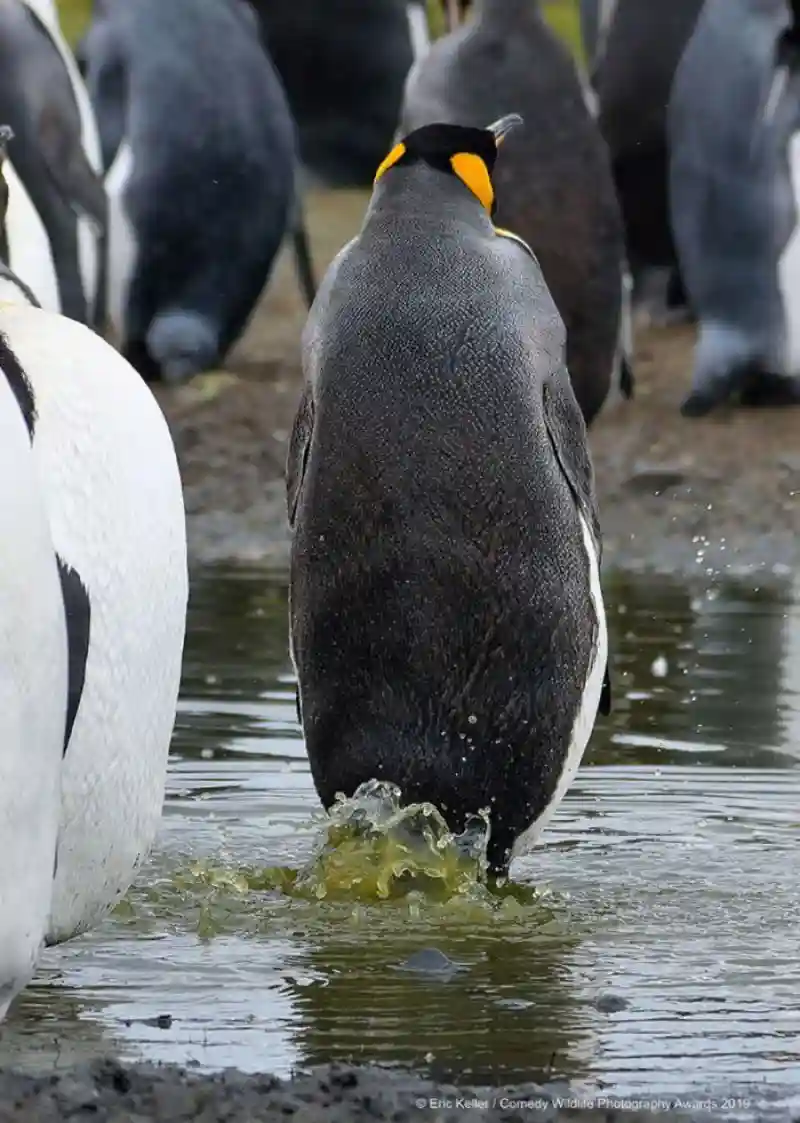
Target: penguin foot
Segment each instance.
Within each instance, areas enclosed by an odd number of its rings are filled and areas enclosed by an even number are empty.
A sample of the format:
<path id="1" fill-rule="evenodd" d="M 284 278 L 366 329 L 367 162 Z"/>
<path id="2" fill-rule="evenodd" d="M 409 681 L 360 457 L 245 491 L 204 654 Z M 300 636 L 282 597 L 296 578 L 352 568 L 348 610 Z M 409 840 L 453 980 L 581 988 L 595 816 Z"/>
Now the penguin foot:
<path id="1" fill-rule="evenodd" d="M 752 379 L 742 391 L 741 402 L 744 407 L 751 408 L 761 408 L 780 407 L 800 404 L 800 380 L 793 378 L 768 374 L 763 374 Z"/>
<path id="2" fill-rule="evenodd" d="M 699 418 L 707 415 L 718 405 L 722 402 L 724 396 L 704 391 L 694 391 L 685 398 L 680 407 L 680 412 L 682 416 L 690 418 Z"/>

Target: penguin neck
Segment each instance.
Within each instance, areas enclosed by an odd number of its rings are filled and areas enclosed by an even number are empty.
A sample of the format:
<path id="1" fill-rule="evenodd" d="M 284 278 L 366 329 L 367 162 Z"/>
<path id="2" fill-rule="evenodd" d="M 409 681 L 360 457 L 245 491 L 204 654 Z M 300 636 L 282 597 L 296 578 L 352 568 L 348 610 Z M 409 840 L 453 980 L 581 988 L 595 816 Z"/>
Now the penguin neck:
<path id="1" fill-rule="evenodd" d="M 514 28 L 532 20 L 540 18 L 539 0 L 476 0 L 475 8 L 477 22 L 493 27 Z"/>
<path id="2" fill-rule="evenodd" d="M 364 230 L 375 224 L 393 223 L 399 225 L 407 224 L 410 229 L 424 228 L 441 231 L 444 226 L 467 226 L 481 233 L 491 233 L 493 226 L 490 216 L 465 186 L 452 177 L 422 164 L 417 164 L 410 167 L 393 169 L 375 191 L 365 218 Z"/>

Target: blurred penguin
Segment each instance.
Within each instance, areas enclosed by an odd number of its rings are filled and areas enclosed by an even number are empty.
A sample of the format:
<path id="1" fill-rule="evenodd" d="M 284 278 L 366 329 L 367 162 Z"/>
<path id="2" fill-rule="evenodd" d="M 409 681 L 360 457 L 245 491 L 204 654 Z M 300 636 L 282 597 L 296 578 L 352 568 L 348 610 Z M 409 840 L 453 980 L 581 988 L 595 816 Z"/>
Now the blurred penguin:
<path id="1" fill-rule="evenodd" d="M 97 132 L 86 91 L 60 34 L 35 4 L 20 0 L 0 0 L 0 120 L 13 130 L 6 169 L 10 195 L 1 255 L 45 307 L 94 326 L 102 320 L 102 302 L 99 298 L 102 248 L 107 216 Z"/>
<path id="2" fill-rule="evenodd" d="M 476 126 L 508 104 L 519 106 L 527 127 L 514 145 L 500 155 L 494 177 L 497 194 L 497 224 L 522 237 L 536 255 L 567 330 L 568 370 L 587 425 L 597 416 L 612 387 L 628 398 L 633 392 L 627 276 L 623 232 L 606 147 L 587 107 L 582 84 L 572 59 L 543 20 L 537 0 L 476 0 L 467 22 L 436 42 L 408 77 L 399 131 L 403 134 L 434 120 Z"/>
<path id="3" fill-rule="evenodd" d="M 683 276 L 699 321 L 692 389 L 682 406 L 684 415 L 701 416 L 734 395 L 747 402 L 800 402 L 800 0 L 707 0 L 676 74 L 669 114 L 672 218 Z"/>
<path id="4" fill-rule="evenodd" d="M 262 24 L 265 40 L 283 80 L 298 126 L 303 163 L 314 178 L 331 186 L 353 187 L 370 185 L 375 168 L 391 144 L 401 101 L 404 81 L 422 41 L 415 3 L 409 6 L 405 0 L 293 0 L 282 4 L 272 0 L 251 0 Z"/>
<path id="5" fill-rule="evenodd" d="M 598 107 L 598 122 L 611 154 L 614 178 L 624 220 L 628 258 L 634 282 L 636 303 L 648 303 L 661 319 L 664 305 L 670 317 L 687 314 L 686 296 L 677 262 L 669 212 L 668 177 L 667 107 L 674 74 L 704 0 L 670 0 L 664 3 L 644 3 L 640 0 L 581 0 L 581 22 L 585 49 Z M 657 291 L 658 272 L 667 283 L 661 299 L 650 300 L 650 291 Z"/>
<path id="6" fill-rule="evenodd" d="M 493 226 L 495 159 L 501 142 L 511 148 L 520 118 L 511 114 L 482 129 L 434 122 L 405 136 L 381 164 L 362 230 L 337 256 L 322 282 L 302 342 L 305 387 L 292 432 L 287 465 L 287 501 L 291 530 L 290 647 L 298 678 L 300 713 L 315 786 L 326 807 L 372 778 L 397 784 L 405 802 L 432 801 L 457 833 L 484 808 L 490 813 L 489 866 L 498 873 L 541 832 L 575 775 L 599 710 L 610 708 L 606 620 L 599 578 L 601 544 L 586 428 L 565 366 L 565 330 L 535 257 L 520 239 Z"/>
<path id="7" fill-rule="evenodd" d="M 110 208 L 109 313 L 124 353 L 145 378 L 176 382 L 219 364 L 243 331 L 268 278 L 294 212 L 295 129 L 280 81 L 239 1 L 235 0 L 95 0 L 92 23 L 81 44 L 82 63 L 99 123 Z"/>
<path id="8" fill-rule="evenodd" d="M 58 858 L 47 941 L 55 944 L 91 927 L 119 900 L 152 844 L 160 820 L 181 670 L 188 586 L 183 495 L 174 447 L 163 412 L 135 370 L 99 335 L 71 319 L 34 307 L 7 268 L 0 278 L 0 337 L 14 358 L 17 381 L 24 389 L 24 413 L 58 567 L 67 626 L 68 674 L 65 692 L 66 716 L 61 725 L 62 795 Z"/>

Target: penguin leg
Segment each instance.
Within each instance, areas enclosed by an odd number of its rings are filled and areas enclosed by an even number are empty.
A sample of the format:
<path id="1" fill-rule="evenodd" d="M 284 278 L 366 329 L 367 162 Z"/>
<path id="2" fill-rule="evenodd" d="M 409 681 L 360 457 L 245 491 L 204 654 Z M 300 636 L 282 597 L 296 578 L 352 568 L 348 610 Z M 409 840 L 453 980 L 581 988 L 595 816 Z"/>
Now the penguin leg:
<path id="1" fill-rule="evenodd" d="M 800 379 L 777 375 L 762 371 L 753 371 L 741 393 L 741 405 L 750 408 L 766 408 L 800 404 Z"/>
<path id="2" fill-rule="evenodd" d="M 612 705 L 612 691 L 609 665 L 607 661 L 604 677 L 599 705 L 599 713 L 603 716 L 607 716 L 611 713 Z"/>

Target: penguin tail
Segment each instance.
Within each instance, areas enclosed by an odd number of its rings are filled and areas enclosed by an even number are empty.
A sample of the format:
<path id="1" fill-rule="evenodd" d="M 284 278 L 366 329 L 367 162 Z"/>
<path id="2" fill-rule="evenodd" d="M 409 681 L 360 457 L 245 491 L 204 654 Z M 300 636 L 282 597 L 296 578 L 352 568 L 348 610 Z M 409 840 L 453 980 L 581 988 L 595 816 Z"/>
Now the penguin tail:
<path id="1" fill-rule="evenodd" d="M 303 214 L 298 207 L 298 211 L 292 230 L 292 240 L 295 262 L 301 291 L 309 309 L 315 298 L 317 288 L 308 233 Z"/>

